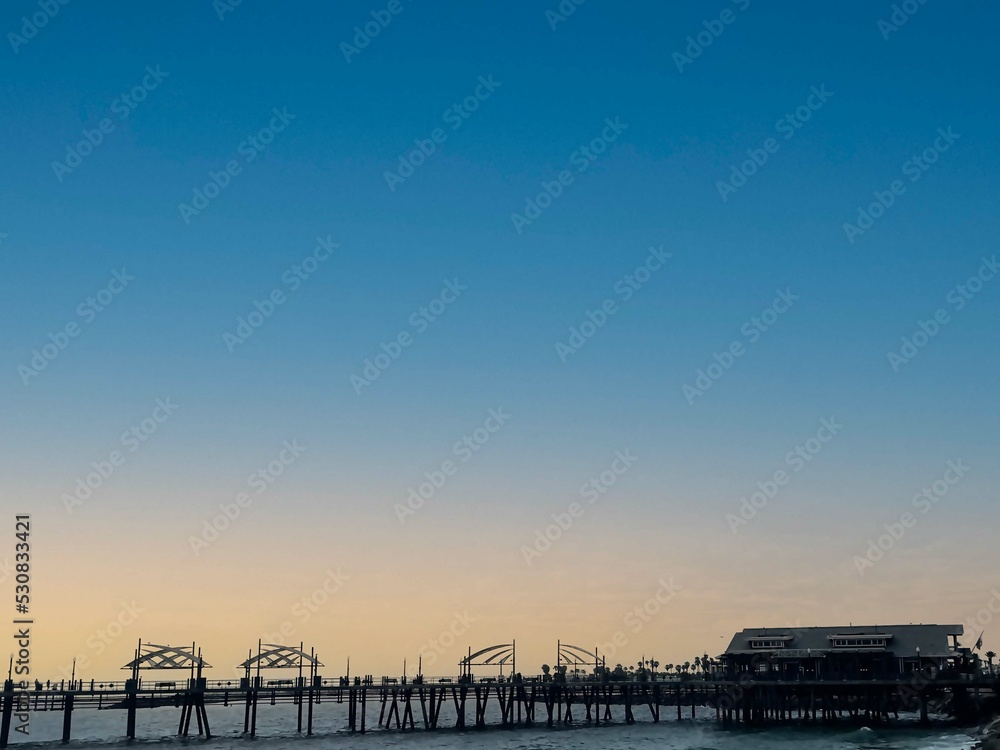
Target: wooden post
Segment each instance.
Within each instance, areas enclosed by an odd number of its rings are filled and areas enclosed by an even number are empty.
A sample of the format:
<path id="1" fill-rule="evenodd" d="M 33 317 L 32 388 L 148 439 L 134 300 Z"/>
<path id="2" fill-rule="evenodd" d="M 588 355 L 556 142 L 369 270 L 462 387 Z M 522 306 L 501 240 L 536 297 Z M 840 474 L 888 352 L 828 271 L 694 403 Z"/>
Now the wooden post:
<path id="1" fill-rule="evenodd" d="M 366 715 L 367 693 L 367 689 L 363 686 L 360 691 L 361 709 L 361 733 L 365 733 L 366 729 L 365 720 Z"/>
<path id="2" fill-rule="evenodd" d="M 189 735 L 191 720 L 194 706 L 193 705 L 193 697 L 190 690 L 188 690 L 185 696 L 186 718 L 184 722 L 183 735 L 185 737 Z"/>
<path id="3" fill-rule="evenodd" d="M 301 734 L 303 723 L 303 689 L 301 686 L 301 681 L 299 681 L 294 693 L 293 698 L 297 704 L 297 726 L 296 733 Z"/>
<path id="4" fill-rule="evenodd" d="M 62 737 L 62 743 L 68 743 L 70 740 L 73 706 L 75 696 L 71 693 L 64 695 L 64 711 Z"/>
<path id="5" fill-rule="evenodd" d="M 211 731 L 209 725 L 206 708 L 205 708 L 203 696 L 199 700 L 199 705 L 202 721 L 199 723 L 204 725 L 205 739 L 211 739 L 212 737 Z"/>
<path id="6" fill-rule="evenodd" d="M 262 639 L 258 639 L 258 652 L 255 667 L 255 673 L 253 677 L 252 689 L 251 722 L 250 733 L 251 737 L 255 737 L 256 731 L 257 704 L 259 698 L 260 672 L 260 666 L 262 647 Z M 250 676 L 249 666 L 247 672 Z"/>
<path id="7" fill-rule="evenodd" d="M 197 653 L 198 662 L 194 688 L 194 707 L 197 712 L 197 716 L 199 732 L 199 736 L 204 735 L 206 739 L 211 739 L 211 733 L 204 701 L 204 695 L 206 684 L 203 674 L 203 661 L 200 647 Z"/>
<path id="8" fill-rule="evenodd" d="M 302 659 L 303 655 L 304 643 L 300 641 L 299 657 L 298 662 L 298 672 L 296 690 L 296 694 L 298 699 L 297 718 L 297 733 L 301 734 L 302 729 L 303 711 L 302 699 L 303 695 L 302 676 L 303 678 L 303 663 Z"/>
<path id="9" fill-rule="evenodd" d="M 430 730 L 430 725 L 427 711 L 426 698 L 423 686 L 418 689 L 418 695 L 421 708 L 423 724 L 425 730 Z M 433 689 L 432 687 L 430 693 L 431 697 L 432 711 L 433 709 Z"/>
<path id="10" fill-rule="evenodd" d="M 405 705 L 403 717 L 403 729 L 407 729 L 407 719 L 409 722 L 409 729 L 415 729 L 415 724 L 412 707 L 412 687 L 409 687 L 404 690 Z"/>
<path id="11" fill-rule="evenodd" d="M 14 682 L 10 679 L 4 680 L 3 693 L 2 716 L 0 720 L 0 748 L 4 748 L 8 746 L 10 728 L 12 719 L 14 699 Z"/>
<path id="12" fill-rule="evenodd" d="M 318 668 L 316 665 L 316 657 L 313 649 L 311 649 L 311 658 L 310 679 L 308 691 L 307 729 L 307 736 L 311 736 L 313 732 L 313 694 L 314 688 L 318 675 Z"/>
<path id="13" fill-rule="evenodd" d="M 252 689 L 248 681 L 245 696 L 245 703 L 244 726 L 243 733 L 245 734 L 249 732 L 250 726 L 251 706 L 252 698 Z"/>
<path id="14" fill-rule="evenodd" d="M 251 690 L 251 704 L 250 727 L 250 736 L 255 738 L 256 734 L 257 703 L 258 705 L 259 692 L 257 688 L 257 678 L 255 678 L 254 684 Z"/>
<path id="15" fill-rule="evenodd" d="M 137 685 L 135 679 L 131 679 L 126 682 L 127 729 L 126 734 L 129 740 L 135 739 L 136 725 L 137 693 Z"/>
<path id="16" fill-rule="evenodd" d="M 458 690 L 460 697 L 458 701 L 457 712 L 458 712 L 457 725 L 458 728 L 465 728 L 465 708 L 468 688 L 466 684 L 463 683 Z"/>
<path id="17" fill-rule="evenodd" d="M 562 721 L 562 692 L 561 687 L 556 687 L 556 699 L 558 706 L 558 715 Z"/>

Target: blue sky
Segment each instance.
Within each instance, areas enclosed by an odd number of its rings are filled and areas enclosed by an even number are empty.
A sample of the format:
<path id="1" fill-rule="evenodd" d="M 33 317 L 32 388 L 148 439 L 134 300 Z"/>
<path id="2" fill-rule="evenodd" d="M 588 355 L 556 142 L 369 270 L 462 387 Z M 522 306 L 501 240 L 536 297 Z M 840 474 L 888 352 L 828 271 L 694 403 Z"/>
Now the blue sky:
<path id="1" fill-rule="evenodd" d="M 439 530 L 457 526 L 515 561 L 522 514 L 562 506 L 625 446 L 645 458 L 627 479 L 631 499 L 605 518 L 608 533 L 685 526 L 719 540 L 718 555 L 738 565 L 723 516 L 831 416 L 846 424 L 762 535 L 761 545 L 828 522 L 842 562 L 955 457 L 974 465 L 925 541 L 957 544 L 941 575 L 971 577 L 959 556 L 963 534 L 995 521 L 998 291 L 990 280 L 957 312 L 945 299 L 997 252 L 998 107 L 992 37 L 998 10 L 987 2 L 926 3 L 886 39 L 877 22 L 892 15 L 892 4 L 852 2 L 818 6 L 760 0 L 690 4 L 584 2 L 553 30 L 544 3 L 410 2 L 348 63 L 340 47 L 388 4 L 305 2 L 292 10 L 247 0 L 221 18 L 209 0 L 155 7 L 69 2 L 31 40 L 0 49 L 0 120 L 8 138 L 0 156 L 0 297 L 4 468 L 14 495 L 51 515 L 65 538 L 90 533 L 87 518 L 65 519 L 59 497 L 165 396 L 182 407 L 103 490 L 122 493 L 119 520 L 144 507 L 152 524 L 178 524 L 162 548 L 185 554 L 183 527 L 235 493 L 246 475 L 294 436 L 311 448 L 282 489 L 293 519 L 363 525 L 391 545 L 414 539 L 396 525 L 391 508 L 498 405 L 515 415 L 431 512 Z M 652 246 L 672 255 L 579 351 L 562 361 L 554 348 L 647 259 Z M 510 220 L 615 119 L 626 126 L 521 233 Z M 917 356 L 894 372 L 886 356 L 943 307 L 954 314 Z M 412 344 L 360 395 L 349 380 L 403 330 L 415 335 Z M 681 390 L 735 340 L 747 351 L 692 405 Z M 232 353 L 222 338 L 276 288 L 288 299 Z M 850 243 L 843 229 L 897 179 L 907 188 L 863 236 Z M 21 370 L 55 333 L 76 322 L 81 333 L 26 385 Z M 204 210 L 186 222 L 178 209 L 233 159 L 240 169 Z M 385 176 L 439 127 L 447 138 L 392 191 Z M 136 278 L 88 323 L 76 311 L 122 268 Z M 785 289 L 799 298 L 754 343 L 740 331 Z M 92 154 L 59 179 L 52 167 L 107 117 L 112 125 Z M 717 187 L 771 137 L 778 147 L 745 183 L 723 200 Z M 340 246 L 293 292 L 282 276 L 314 251 L 319 236 Z M 409 321 L 454 279 L 468 288 L 419 334 Z M 673 57 L 726 11 L 732 21 L 681 71 Z M 295 116 L 249 163 L 240 145 L 272 121 L 276 109 Z M 949 129 L 958 136 L 915 181 L 903 169 Z M 776 123 L 809 102 L 814 88 L 832 92 L 787 139 Z M 456 129 L 445 113 L 481 88 L 481 77 L 497 83 Z M 17 0 L 0 16 L 0 31 L 16 34 L 39 5 Z M 158 68 L 166 74 L 122 120 L 121 98 Z M 491 537 L 485 517 L 507 530 Z"/>

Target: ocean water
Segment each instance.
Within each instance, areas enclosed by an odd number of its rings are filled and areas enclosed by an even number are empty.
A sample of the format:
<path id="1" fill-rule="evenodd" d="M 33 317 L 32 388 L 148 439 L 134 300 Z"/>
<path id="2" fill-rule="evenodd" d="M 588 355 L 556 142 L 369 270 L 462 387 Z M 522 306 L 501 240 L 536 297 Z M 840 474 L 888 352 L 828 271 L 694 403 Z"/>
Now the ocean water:
<path id="1" fill-rule="evenodd" d="M 390 747 L 411 750 L 482 748 L 493 750 L 755 750 L 968 750 L 975 743 L 969 733 L 940 721 L 928 729 L 915 726 L 915 717 L 903 717 L 897 727 L 870 729 L 844 724 L 832 726 L 790 726 L 762 729 L 722 726 L 707 709 L 698 709 L 702 716 L 677 722 L 670 706 L 661 708 L 661 721 L 656 724 L 636 710 L 637 723 L 629 727 L 620 722 L 594 727 L 578 723 L 570 727 L 546 728 L 543 724 L 530 728 L 467 730 L 459 732 L 454 729 L 454 709 L 446 703 L 442 708 L 438 731 L 422 731 L 419 704 L 414 705 L 417 730 L 405 733 L 378 727 L 379 704 L 368 704 L 366 735 L 347 732 L 347 705 L 325 701 L 314 708 L 314 736 L 296 735 L 296 707 L 285 704 L 272 706 L 263 700 L 258 706 L 257 737 L 252 741 L 242 736 L 243 706 L 206 706 L 214 738 L 206 742 L 195 734 L 185 739 L 176 736 L 180 710 L 175 708 L 138 709 L 135 745 L 192 745 L 209 750 L 251 745 L 258 750 L 355 750 Z M 71 747 L 125 746 L 125 710 L 82 710 L 74 711 Z M 33 747 L 59 748 L 63 715 L 58 712 L 30 712 L 29 736 L 11 731 L 11 746 L 26 750 Z M 496 709 L 487 715 L 487 722 L 500 722 Z M 466 722 L 474 721 L 474 711 L 467 707 Z M 621 706 L 615 706 L 615 719 L 621 719 Z M 539 705 L 535 717 L 543 717 L 544 707 Z"/>

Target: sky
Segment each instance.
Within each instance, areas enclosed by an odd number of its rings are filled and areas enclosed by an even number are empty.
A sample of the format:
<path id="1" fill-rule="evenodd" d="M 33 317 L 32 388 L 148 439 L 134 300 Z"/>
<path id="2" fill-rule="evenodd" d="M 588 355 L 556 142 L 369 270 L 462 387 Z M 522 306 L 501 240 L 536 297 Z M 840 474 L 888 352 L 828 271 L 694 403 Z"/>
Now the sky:
<path id="1" fill-rule="evenodd" d="M 229 674 L 258 638 L 315 647 L 330 672 L 396 673 L 422 656 L 425 674 L 453 674 L 463 652 L 516 639 L 520 672 L 554 661 L 557 640 L 600 650 L 609 661 L 676 663 L 719 652 L 742 627 L 929 622 L 966 624 L 968 646 L 985 630 L 985 650 L 1000 647 L 997 472 L 998 123 L 993 3 L 784 2 L 632 3 L 303 2 L 290 9 L 252 0 L 183 0 L 163 6 L 13 1 L 0 14 L 0 123 L 7 136 L 0 154 L 0 369 L 4 611 L 14 616 L 15 514 L 30 513 L 32 676 L 62 676 L 76 656 L 79 673 L 108 677 L 130 658 L 137 642 L 199 644 L 219 677 Z"/>

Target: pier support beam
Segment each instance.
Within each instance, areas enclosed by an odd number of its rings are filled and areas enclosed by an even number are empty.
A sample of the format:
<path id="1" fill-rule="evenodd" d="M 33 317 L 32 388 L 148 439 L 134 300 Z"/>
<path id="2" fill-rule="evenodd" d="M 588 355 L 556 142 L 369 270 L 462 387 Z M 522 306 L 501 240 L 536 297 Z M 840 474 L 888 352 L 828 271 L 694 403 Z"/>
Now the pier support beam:
<path id="1" fill-rule="evenodd" d="M 67 693 L 64 698 L 64 710 L 62 734 L 62 743 L 68 743 L 70 740 L 73 707 L 75 695 L 71 693 Z"/>
<path id="2" fill-rule="evenodd" d="M 361 724 L 360 733 L 366 733 L 366 714 L 367 694 L 363 687 L 360 692 L 361 708 Z"/>
<path id="3" fill-rule="evenodd" d="M 5 748 L 8 744 L 14 704 L 14 686 L 13 681 L 8 679 L 4 681 L 2 703 L 2 718 L 0 718 L 0 748 Z"/>
<path id="4" fill-rule="evenodd" d="M 126 693 L 127 723 L 126 734 L 127 738 L 131 740 L 135 739 L 136 725 L 137 693 L 137 680 L 131 679 L 126 681 Z"/>

